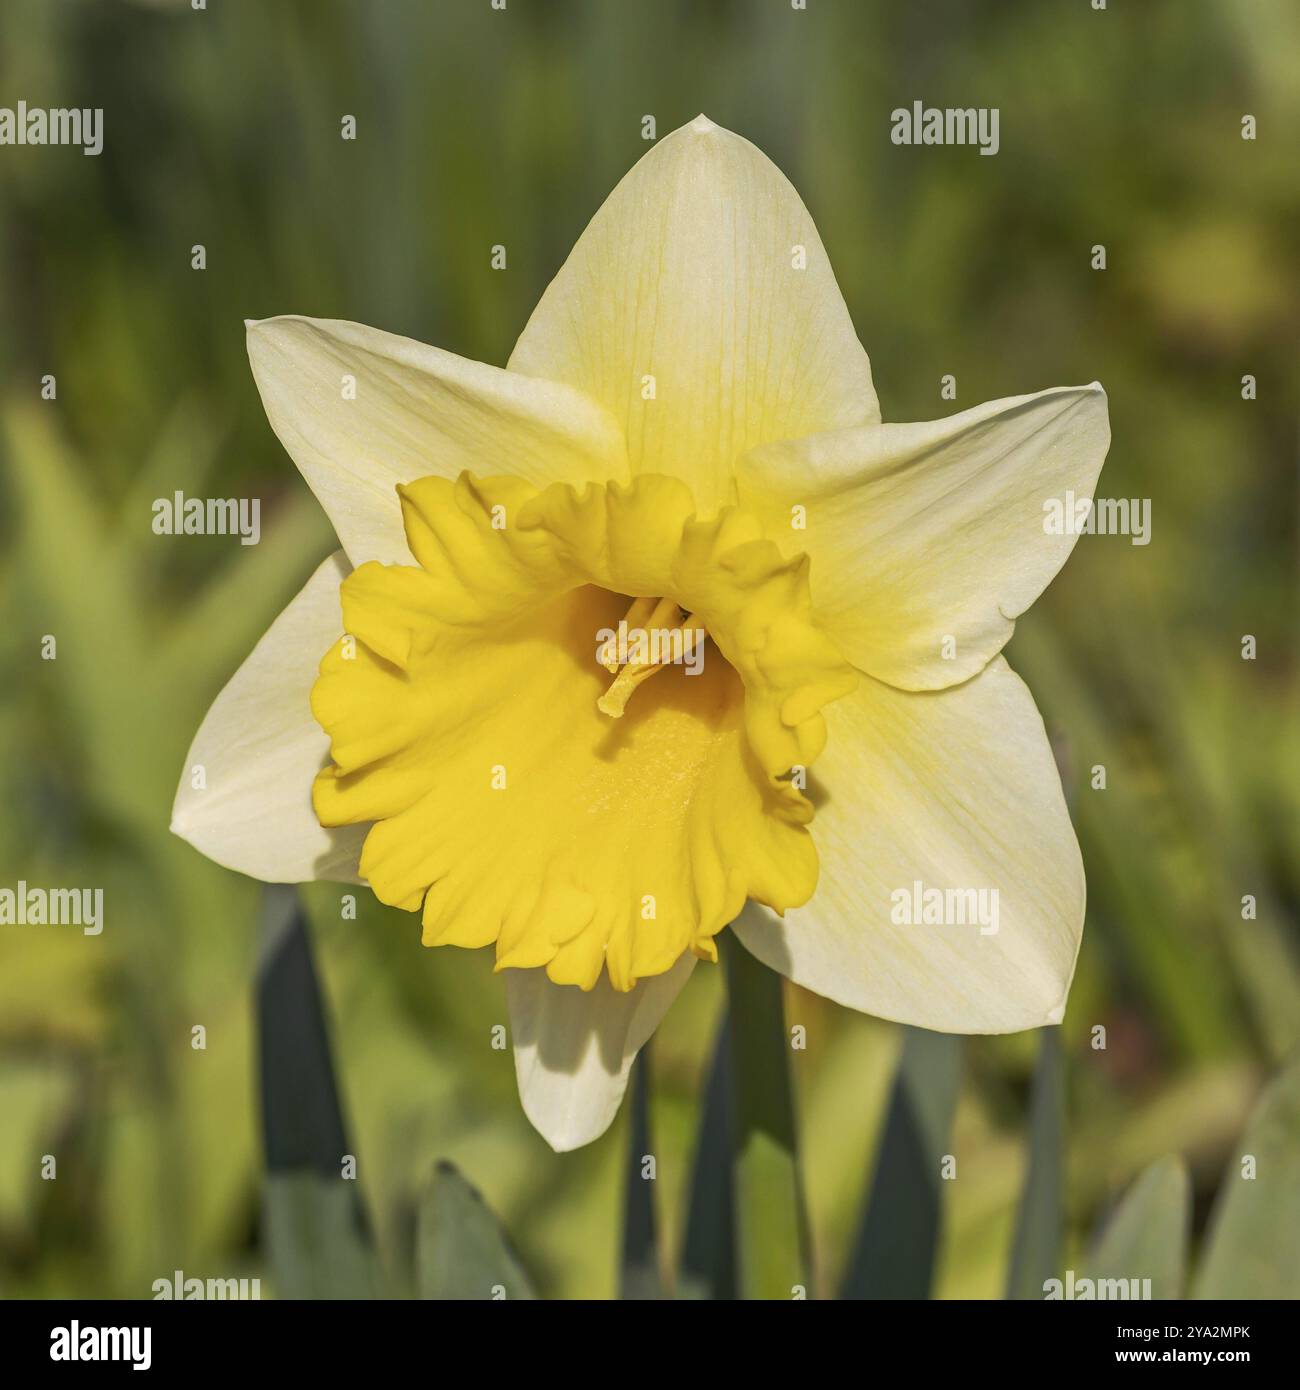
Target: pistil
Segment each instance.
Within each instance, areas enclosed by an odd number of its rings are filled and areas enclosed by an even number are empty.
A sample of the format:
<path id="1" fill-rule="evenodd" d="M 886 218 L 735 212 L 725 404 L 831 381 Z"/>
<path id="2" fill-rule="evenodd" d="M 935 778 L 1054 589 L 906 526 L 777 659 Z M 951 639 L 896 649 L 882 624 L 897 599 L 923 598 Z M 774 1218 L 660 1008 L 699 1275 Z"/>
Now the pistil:
<path id="1" fill-rule="evenodd" d="M 685 614 L 679 605 L 667 598 L 640 597 L 634 600 L 620 625 L 620 632 L 644 633 L 648 655 L 653 654 L 655 647 L 671 649 L 674 633 L 681 632 L 680 655 L 672 659 L 685 661 L 707 637 L 707 630 L 693 615 Z M 663 661 L 636 662 L 629 660 L 621 663 L 617 642 L 607 642 L 599 654 L 600 663 L 616 677 L 597 702 L 598 710 L 612 718 L 621 717 L 633 692 L 667 663 Z"/>

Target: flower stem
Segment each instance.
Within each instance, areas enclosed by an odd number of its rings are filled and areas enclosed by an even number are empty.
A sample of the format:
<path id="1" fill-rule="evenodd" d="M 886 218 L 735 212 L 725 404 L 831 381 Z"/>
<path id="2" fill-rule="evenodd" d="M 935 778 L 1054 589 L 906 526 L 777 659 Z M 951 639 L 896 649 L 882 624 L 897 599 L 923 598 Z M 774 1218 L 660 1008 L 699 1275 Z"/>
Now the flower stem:
<path id="1" fill-rule="evenodd" d="M 780 976 L 763 965 L 733 939 L 725 942 L 734 1084 L 733 1163 L 735 1186 L 738 1285 L 741 1296 L 750 1299 L 785 1299 L 808 1296 L 807 1224 L 803 1206 Z"/>

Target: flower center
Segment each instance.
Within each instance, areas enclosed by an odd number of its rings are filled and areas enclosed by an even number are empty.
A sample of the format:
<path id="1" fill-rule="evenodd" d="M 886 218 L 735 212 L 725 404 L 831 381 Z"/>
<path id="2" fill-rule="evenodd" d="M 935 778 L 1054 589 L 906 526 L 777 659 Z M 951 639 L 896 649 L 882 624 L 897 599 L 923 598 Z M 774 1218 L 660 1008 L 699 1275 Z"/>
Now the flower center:
<path id="1" fill-rule="evenodd" d="M 698 674 L 708 630 L 693 616 L 685 613 L 675 601 L 667 598 L 642 597 L 635 599 L 622 620 L 617 634 L 612 634 L 601 643 L 597 659 L 615 678 L 596 703 L 601 712 L 613 718 L 621 717 L 631 696 L 640 685 L 670 662 L 688 663 L 688 672 Z"/>
<path id="2" fill-rule="evenodd" d="M 497 968 L 545 968 L 552 981 L 592 989 L 604 972 L 618 991 L 670 969 L 685 952 L 716 960 L 714 937 L 753 899 L 780 912 L 808 901 L 818 877 L 803 770 L 819 755 L 827 734 L 820 707 L 852 689 L 857 676 L 813 621 L 806 556 L 784 557 L 753 515 L 733 507 L 699 518 L 689 490 L 676 478 L 642 474 L 631 482 L 535 488 L 517 478 L 463 476 L 455 483 L 432 477 L 399 488 L 412 565 L 363 564 L 341 586 L 344 637 L 325 657 L 311 698 L 314 715 L 330 737 L 331 762 L 316 778 L 312 800 L 322 825 L 369 824 L 359 870 L 382 902 L 422 914 L 424 943 L 495 947 Z"/>

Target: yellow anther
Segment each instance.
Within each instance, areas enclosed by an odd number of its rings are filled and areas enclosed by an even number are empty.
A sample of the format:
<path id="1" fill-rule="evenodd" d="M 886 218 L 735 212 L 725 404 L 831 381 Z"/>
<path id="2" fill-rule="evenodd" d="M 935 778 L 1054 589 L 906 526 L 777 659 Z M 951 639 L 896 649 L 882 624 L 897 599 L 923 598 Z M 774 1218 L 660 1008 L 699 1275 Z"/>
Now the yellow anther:
<path id="1" fill-rule="evenodd" d="M 642 597 L 634 600 L 620 625 L 620 637 L 633 634 L 650 654 L 663 654 L 674 645 L 674 634 L 682 633 L 676 643 L 677 651 L 668 650 L 666 660 L 646 661 L 620 660 L 619 640 L 615 639 L 605 642 L 598 653 L 599 662 L 616 677 L 597 702 L 598 710 L 613 718 L 621 717 L 632 694 L 638 686 L 672 660 L 685 660 L 707 636 L 707 630 L 671 599 Z"/>
<path id="2" fill-rule="evenodd" d="M 597 701 L 597 706 L 600 711 L 613 718 L 621 717 L 634 689 L 660 669 L 659 665 L 633 666 L 629 664 L 624 666 L 615 679 L 604 693 Z"/>

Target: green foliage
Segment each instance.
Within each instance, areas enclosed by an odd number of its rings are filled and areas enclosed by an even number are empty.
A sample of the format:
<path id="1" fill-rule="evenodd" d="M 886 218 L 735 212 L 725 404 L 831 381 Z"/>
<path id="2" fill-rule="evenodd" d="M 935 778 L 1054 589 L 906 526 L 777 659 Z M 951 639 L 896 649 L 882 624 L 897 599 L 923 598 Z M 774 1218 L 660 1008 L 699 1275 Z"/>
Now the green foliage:
<path id="1" fill-rule="evenodd" d="M 1185 1280 L 1190 1212 L 1190 1182 L 1185 1164 L 1177 1157 L 1161 1159 L 1144 1171 L 1097 1234 L 1084 1268 L 1084 1276 L 1094 1279 L 1150 1279 L 1151 1298 L 1174 1299 L 1182 1297 Z"/>
<path id="2" fill-rule="evenodd" d="M 267 1257 L 277 1297 L 293 1299 L 362 1299 L 374 1296 L 375 1286 L 372 1255 L 359 1222 L 355 1190 L 341 1179 L 309 1171 L 272 1173 L 267 1176 L 264 1210 Z"/>
<path id="3" fill-rule="evenodd" d="M 678 1298 L 732 1300 L 736 1294 L 736 1216 L 732 1156 L 734 1123 L 732 1049 L 730 1031 L 725 1022 L 714 1045 L 713 1060 L 704 1094 L 691 1173 L 690 1192 L 676 1288 Z"/>
<path id="4" fill-rule="evenodd" d="M 928 1298 L 940 1240 L 945 1165 L 953 1159 L 948 1147 L 951 1122 L 960 1084 L 961 1039 L 907 1027 L 875 1169 L 851 1262 L 840 1292 L 840 1298 Z"/>
<path id="5" fill-rule="evenodd" d="M 1232 1153 L 1220 1187 L 1210 1225 L 1206 1251 L 1196 1284 L 1197 1298 L 1272 1299 L 1300 1299 L 1300 1059 L 1296 1059 L 1272 1081 L 1260 1099 L 1240 1143 L 1240 1153 Z"/>
<path id="6" fill-rule="evenodd" d="M 782 979 L 731 939 L 724 948 L 728 987 L 732 1090 L 732 1162 L 735 1209 L 736 1265 L 739 1297 L 786 1300 L 807 1287 L 806 1215 L 804 1210 L 790 1079 L 790 1053 L 784 1019 Z"/>
<path id="7" fill-rule="evenodd" d="M 1028 1167 L 1018 1214 L 1007 1288 L 1007 1298 L 1033 1299 L 1042 1297 L 1045 1282 L 1057 1274 L 1063 1233 L 1063 1169 L 1064 1129 L 1063 1064 L 1059 1029 L 1046 1027 L 1039 1032 L 1039 1049 L 1028 1122 Z"/>
<path id="8" fill-rule="evenodd" d="M 480 1195 L 449 1163 L 438 1164 L 420 1203 L 417 1236 L 419 1297 L 426 1299 L 533 1299 L 537 1296 L 498 1223 Z"/>
<path id="9" fill-rule="evenodd" d="M 356 1155 L 351 1153 L 336 1087 L 326 1019 L 304 920 L 293 890 L 275 885 L 265 891 L 257 998 L 263 1143 L 266 1172 L 264 1211 L 266 1249 L 278 1296 L 289 1298 L 364 1298 L 374 1291 L 374 1262 L 356 1186 Z"/>
<path id="10" fill-rule="evenodd" d="M 647 1164 L 656 1164 L 650 1129 L 648 1071 L 652 1044 L 647 1044 L 634 1062 L 627 1099 L 630 1132 L 624 1186 L 622 1254 L 619 1283 L 619 1298 L 635 1300 L 654 1300 L 663 1296 L 653 1171 L 647 1171 Z"/>

